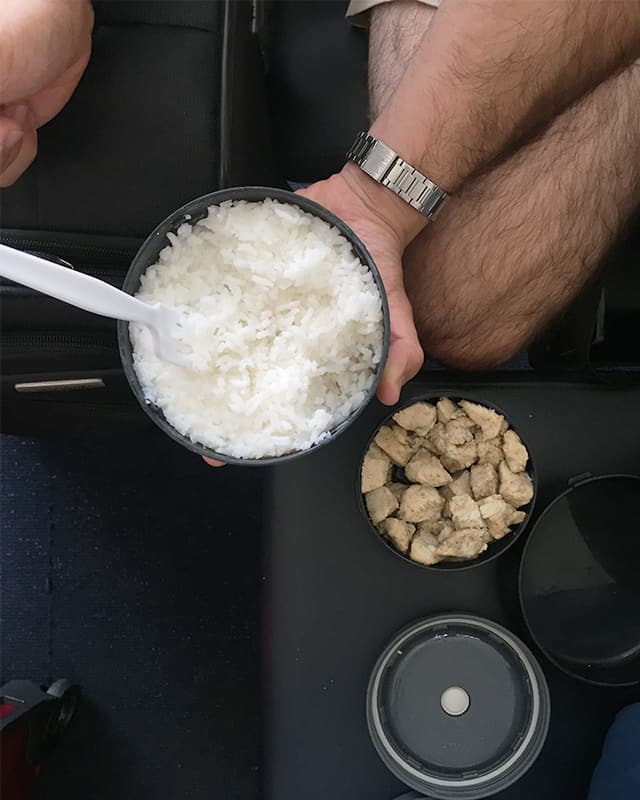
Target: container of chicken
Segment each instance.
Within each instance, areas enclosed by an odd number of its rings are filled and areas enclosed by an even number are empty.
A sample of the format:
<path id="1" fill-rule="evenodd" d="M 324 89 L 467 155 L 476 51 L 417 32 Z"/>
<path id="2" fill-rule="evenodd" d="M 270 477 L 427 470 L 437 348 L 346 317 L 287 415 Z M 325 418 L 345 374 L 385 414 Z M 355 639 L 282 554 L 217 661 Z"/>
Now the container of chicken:
<path id="1" fill-rule="evenodd" d="M 424 569 L 457 570 L 477 566 L 495 558 L 508 549 L 524 531 L 532 515 L 537 493 L 537 476 L 531 452 L 502 409 L 473 395 L 452 396 L 440 394 L 415 398 L 389 415 L 372 434 L 359 465 L 358 504 L 372 532 L 388 551 L 408 563 Z"/>

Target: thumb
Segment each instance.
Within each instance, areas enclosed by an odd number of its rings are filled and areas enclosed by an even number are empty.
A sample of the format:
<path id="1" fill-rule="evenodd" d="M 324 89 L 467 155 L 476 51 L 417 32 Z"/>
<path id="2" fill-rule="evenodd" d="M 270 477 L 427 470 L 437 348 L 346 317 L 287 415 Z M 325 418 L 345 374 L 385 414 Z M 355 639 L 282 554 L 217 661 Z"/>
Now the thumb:
<path id="1" fill-rule="evenodd" d="M 377 391 L 378 400 L 386 405 L 393 405 L 398 402 L 403 385 L 411 379 L 421 368 L 424 358 L 423 351 L 419 342 L 414 322 L 412 308 L 402 285 L 397 286 L 386 286 L 390 314 L 391 330 L 389 351 L 387 361 L 383 375 Z"/>

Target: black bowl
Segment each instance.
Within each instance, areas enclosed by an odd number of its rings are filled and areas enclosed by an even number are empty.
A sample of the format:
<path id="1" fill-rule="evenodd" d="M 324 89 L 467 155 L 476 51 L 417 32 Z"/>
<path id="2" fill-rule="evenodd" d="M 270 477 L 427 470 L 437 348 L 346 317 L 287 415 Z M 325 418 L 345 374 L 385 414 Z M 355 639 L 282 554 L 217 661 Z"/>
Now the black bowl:
<path id="1" fill-rule="evenodd" d="M 359 464 L 356 487 L 359 508 L 370 530 L 385 549 L 412 566 L 426 570 L 465 570 L 480 566 L 494 559 L 509 549 L 525 530 L 532 516 L 538 492 L 537 474 L 533 455 L 529 444 L 512 424 L 508 414 L 501 408 L 493 403 L 473 394 L 462 395 L 442 392 L 437 394 L 419 395 L 396 407 L 377 426 L 368 441 Z M 420 564 L 398 550 L 379 532 L 369 518 L 361 488 L 361 475 L 364 458 L 378 431 L 381 427 L 391 421 L 394 414 L 403 409 L 418 402 L 428 402 L 434 404 L 443 396 L 455 402 L 466 400 L 491 408 L 501 414 L 521 439 L 529 454 L 529 462 L 526 470 L 532 482 L 534 491 L 533 498 L 525 509 L 526 516 L 522 522 L 516 526 L 502 539 L 491 543 L 485 552 L 474 559 L 462 561 L 443 561 L 433 565 Z"/>
<path id="2" fill-rule="evenodd" d="M 373 383 L 362 404 L 349 417 L 334 428 L 320 443 L 306 450 L 296 451 L 279 456 L 256 459 L 243 459 L 232 457 L 195 442 L 180 433 L 168 422 L 160 408 L 146 402 L 133 365 L 132 345 L 129 334 L 129 322 L 118 321 L 118 337 L 120 353 L 125 375 L 138 402 L 153 421 L 164 433 L 186 448 L 200 455 L 227 463 L 241 465 L 270 465 L 293 460 L 316 450 L 332 441 L 352 424 L 374 396 L 383 372 L 389 347 L 390 330 L 388 305 L 382 279 L 371 256 L 362 242 L 344 222 L 324 207 L 305 197 L 282 189 L 265 187 L 240 187 L 221 190 L 190 201 L 172 214 L 155 229 L 141 246 L 130 267 L 125 279 L 123 289 L 133 295 L 138 291 L 141 277 L 149 267 L 157 262 L 160 251 L 169 244 L 167 233 L 175 233 L 183 223 L 194 224 L 207 216 L 208 207 L 230 201 L 242 201 L 257 202 L 270 198 L 296 206 L 334 226 L 351 243 L 354 254 L 370 269 L 381 296 L 383 310 L 384 332 L 382 355 Z"/>
<path id="3" fill-rule="evenodd" d="M 525 546 L 521 561 L 519 583 L 520 600 L 525 622 L 534 641 L 551 662 L 570 676 L 598 686 L 620 687 L 640 684 L 640 591 L 637 568 L 640 557 L 640 530 L 636 509 L 640 496 L 640 476 L 630 475 L 587 476 L 576 482 L 549 504 L 535 524 Z"/>

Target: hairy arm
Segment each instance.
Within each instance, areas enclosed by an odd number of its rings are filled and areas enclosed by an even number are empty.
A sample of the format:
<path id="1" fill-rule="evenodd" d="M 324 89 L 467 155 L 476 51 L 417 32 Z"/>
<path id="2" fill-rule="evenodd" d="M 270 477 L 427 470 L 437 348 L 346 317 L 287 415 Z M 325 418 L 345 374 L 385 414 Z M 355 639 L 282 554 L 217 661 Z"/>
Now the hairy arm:
<path id="1" fill-rule="evenodd" d="M 640 7 L 636 0 L 611 3 L 586 0 L 508 0 L 445 0 L 417 45 L 396 89 L 380 103 L 382 110 L 370 130 L 447 190 L 457 190 L 473 173 L 478 173 L 509 145 L 539 129 L 600 80 L 627 63 L 640 46 Z M 367 245 L 381 272 L 389 301 L 391 328 L 389 357 L 377 395 L 384 404 L 397 403 L 401 386 L 416 373 L 423 359 L 413 313 L 419 323 L 422 344 L 440 355 L 428 315 L 433 308 L 449 326 L 436 333 L 457 350 L 460 364 L 469 342 L 468 331 L 477 332 L 477 314 L 486 314 L 491 295 L 476 272 L 477 254 L 472 251 L 481 235 L 465 236 L 466 250 L 457 249 L 455 266 L 467 266 L 467 276 L 446 260 L 451 240 L 461 243 L 461 215 L 455 220 L 460 200 L 444 210 L 451 222 L 438 246 L 421 251 L 412 261 L 433 283 L 422 295 L 424 284 L 411 285 L 413 308 L 407 296 L 401 260 L 405 249 L 425 228 L 425 218 L 350 162 L 337 174 L 308 188 L 305 193 L 343 218 Z M 545 267 L 543 251 L 529 276 L 505 275 L 510 270 L 501 259 L 512 254 L 507 235 L 499 254 L 489 252 L 486 257 L 492 265 L 499 264 L 500 303 L 504 304 L 514 286 L 535 278 Z M 468 213 L 475 217 L 482 210 L 485 244 L 493 247 L 496 220 L 492 210 L 471 206 Z M 531 194 L 528 170 L 524 169 L 500 212 L 508 216 L 510 201 Z M 559 259 L 554 269 L 572 272 L 565 282 L 572 289 L 559 292 L 565 300 L 587 273 Z M 533 310 L 526 325 L 509 339 L 506 323 L 498 332 L 513 343 L 530 334 L 537 322 Z M 403 37 L 388 33 L 392 48 L 386 47 L 387 57 L 401 62 Z M 539 193 L 526 202 L 546 206 L 550 197 Z M 424 236 L 441 235 L 445 225 L 439 220 Z M 598 253 L 606 246 L 607 234 L 599 228 Z M 544 313 L 553 313 L 560 302 L 543 305 Z M 529 237 L 536 245 L 545 232 L 539 230 Z M 455 333 L 451 329 L 453 313 L 460 313 Z M 620 196 L 618 212 L 623 216 L 625 199 Z M 575 198 L 568 194 L 565 201 L 576 206 Z M 589 214 L 589 205 L 573 215 Z M 546 164 L 557 166 L 552 154 Z M 554 217 L 557 231 L 565 230 Z M 407 281 L 415 274 L 410 268 Z"/>
<path id="2" fill-rule="evenodd" d="M 499 365 L 520 349 L 567 306 L 600 267 L 601 262 L 640 202 L 640 67 L 634 65 L 606 81 L 557 118 L 544 134 L 504 162 L 467 183 L 456 202 L 445 208 L 437 222 L 416 239 L 405 254 L 405 279 L 423 346 L 435 357 L 461 368 L 487 368 Z"/>
<path id="3" fill-rule="evenodd" d="M 401 155 L 449 191 L 456 191 L 465 179 L 489 163 L 504 150 L 542 127 L 570 104 L 621 67 L 630 63 L 640 52 L 640 6 L 636 0 L 605 2 L 598 0 L 508 0 L 445 0 L 423 37 L 399 83 L 372 127 L 372 132 L 395 148 Z"/>
<path id="4" fill-rule="evenodd" d="M 398 86 L 428 27 L 432 23 L 436 8 L 413 0 L 395 0 L 373 8 L 371 12 L 369 26 L 369 46 L 368 69 L 369 103 L 370 115 L 372 122 L 378 117 Z"/>

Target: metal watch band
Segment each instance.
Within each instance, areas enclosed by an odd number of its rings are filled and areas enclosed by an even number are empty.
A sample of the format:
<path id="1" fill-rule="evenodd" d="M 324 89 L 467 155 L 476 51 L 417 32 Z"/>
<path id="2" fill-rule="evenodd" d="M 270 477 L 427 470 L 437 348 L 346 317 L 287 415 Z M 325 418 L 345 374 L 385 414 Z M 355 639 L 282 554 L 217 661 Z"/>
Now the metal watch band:
<path id="1" fill-rule="evenodd" d="M 366 132 L 360 132 L 345 157 L 354 162 L 366 173 L 375 180 L 388 188 L 428 218 L 433 219 L 442 206 L 447 196 L 445 191 L 405 161 L 394 151 L 381 141 Z"/>

